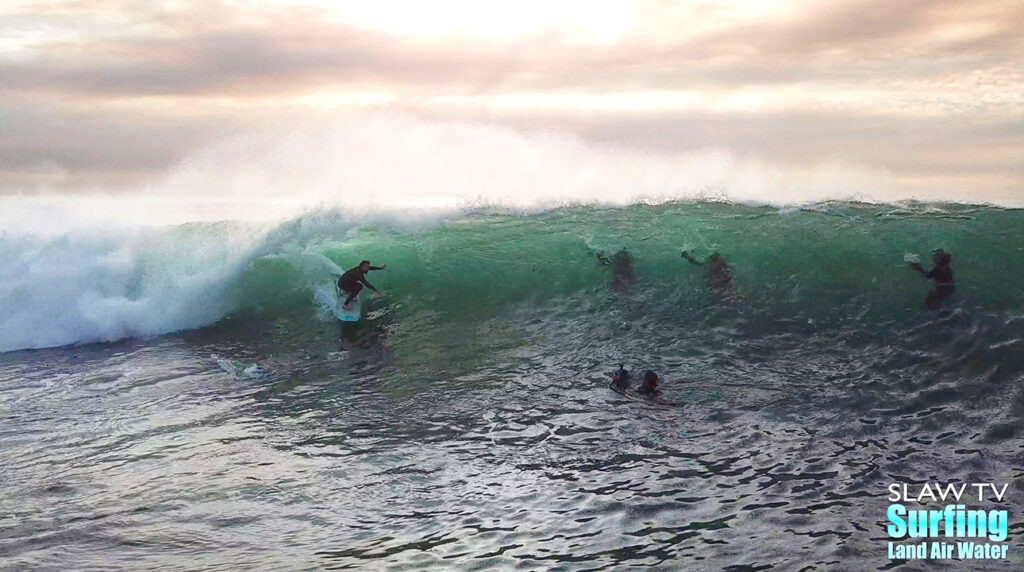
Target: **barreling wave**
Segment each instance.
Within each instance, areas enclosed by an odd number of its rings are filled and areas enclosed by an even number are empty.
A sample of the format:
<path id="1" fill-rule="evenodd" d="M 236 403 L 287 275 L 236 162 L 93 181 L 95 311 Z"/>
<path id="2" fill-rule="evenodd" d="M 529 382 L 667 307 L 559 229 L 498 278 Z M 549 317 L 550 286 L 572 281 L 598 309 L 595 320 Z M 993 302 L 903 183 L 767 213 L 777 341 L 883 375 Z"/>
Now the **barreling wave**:
<path id="1" fill-rule="evenodd" d="M 315 299 L 333 291 L 334 276 L 364 258 L 388 265 L 388 271 L 371 274 L 371 281 L 390 292 L 388 300 L 409 313 L 429 309 L 436 320 L 471 319 L 523 302 L 556 313 L 567 300 L 613 296 L 607 288 L 612 272 L 596 256 L 629 250 L 636 281 L 619 297 L 646 300 L 647 308 L 668 320 L 685 320 L 703 308 L 722 304 L 706 287 L 704 271 L 679 258 L 681 250 L 690 250 L 700 259 L 717 250 L 728 259 L 737 295 L 730 305 L 767 312 L 779 319 L 795 318 L 838 327 L 855 317 L 868 329 L 920 314 L 929 285 L 907 269 L 907 260 L 928 261 L 930 249 L 940 247 L 952 253 L 957 282 L 956 308 L 1019 321 L 1024 302 L 1024 270 L 1014 263 L 1024 252 L 1023 211 L 954 204 L 874 205 L 833 202 L 806 208 L 785 208 L 716 202 L 678 202 L 617 207 L 576 206 L 536 212 L 479 209 L 413 219 L 381 214 L 356 220 L 333 210 L 311 213 L 283 222 L 198 222 L 162 227 L 93 227 L 57 235 L 5 234 L 0 239 L 0 351 L 153 336 L 202 327 L 239 311 L 257 321 L 272 321 L 278 312 L 316 314 Z"/>

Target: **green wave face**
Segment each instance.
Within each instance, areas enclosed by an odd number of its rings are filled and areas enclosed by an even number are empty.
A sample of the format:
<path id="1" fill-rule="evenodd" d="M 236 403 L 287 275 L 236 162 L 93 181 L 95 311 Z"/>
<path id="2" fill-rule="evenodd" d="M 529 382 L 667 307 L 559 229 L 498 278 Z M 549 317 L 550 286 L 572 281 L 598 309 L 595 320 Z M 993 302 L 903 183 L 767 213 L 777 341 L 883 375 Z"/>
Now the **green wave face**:
<path id="1" fill-rule="evenodd" d="M 389 266 L 387 271 L 370 273 L 370 282 L 386 289 L 407 311 L 428 310 L 452 319 L 493 314 L 514 303 L 551 308 L 563 297 L 603 297 L 614 275 L 614 263 L 602 264 L 621 250 L 629 251 L 636 280 L 619 295 L 648 297 L 650 303 L 690 310 L 712 303 L 704 269 L 689 264 L 679 253 L 687 249 L 700 261 L 716 250 L 728 260 L 737 297 L 752 308 L 769 309 L 781 318 L 799 315 L 842 321 L 843 310 L 884 320 L 917 313 L 930 285 L 907 267 L 910 259 L 931 267 L 930 252 L 939 247 L 952 254 L 957 286 L 957 303 L 988 312 L 1018 312 L 1024 300 L 1023 271 L 1014 261 L 1020 259 L 1024 245 L 1022 211 L 958 205 L 912 205 L 905 207 L 835 204 L 813 209 L 778 210 L 774 208 L 712 203 L 697 203 L 619 208 L 567 208 L 534 214 L 475 212 L 423 230 L 404 230 L 397 224 L 352 225 L 330 217 L 300 237 L 277 237 L 282 243 L 291 241 L 293 248 L 256 260 L 238 284 L 241 307 L 305 305 L 313 288 L 326 279 L 326 267 L 307 261 L 311 255 L 321 254 L 344 270 L 364 259 Z"/>
<path id="2" fill-rule="evenodd" d="M 387 294 L 364 304 L 364 312 L 377 311 L 353 332 L 343 331 L 344 346 L 371 350 L 371 361 L 391 364 L 405 380 L 465 377 L 551 375 L 601 377 L 619 363 L 687 376 L 708 375 L 720 380 L 778 375 L 778 382 L 869 380 L 905 369 L 915 385 L 936 372 L 979 380 L 1012 379 L 1024 370 L 1020 347 L 1024 334 L 1024 272 L 1015 262 L 1022 259 L 1024 212 L 979 206 L 830 204 L 810 209 L 782 209 L 711 202 L 618 208 L 576 207 L 536 213 L 476 211 L 416 229 L 394 221 L 357 225 L 331 214 L 278 228 L 274 253 L 255 259 L 230 292 L 238 311 L 215 330 L 230 337 L 262 332 L 273 340 L 263 352 L 302 351 L 322 346 L 338 324 L 329 318 L 313 321 L 315 290 L 333 291 L 331 274 L 366 259 L 389 267 L 368 277 Z M 928 311 L 923 302 L 932 286 L 907 264 L 916 259 L 929 269 L 935 247 L 952 253 L 957 290 L 943 312 Z M 732 273 L 732 290 L 724 294 L 713 289 L 706 268 L 692 265 L 679 255 L 685 248 L 702 262 L 715 250 L 725 257 Z M 614 254 L 626 249 L 632 261 L 631 280 L 617 281 Z"/>
<path id="3" fill-rule="evenodd" d="M 640 336 L 650 345 L 670 346 L 693 332 L 712 331 L 723 324 L 746 325 L 737 339 L 797 330 L 880 341 L 893 332 L 951 314 L 971 324 L 991 323 L 992 344 L 1016 344 L 1024 298 L 1022 260 L 1024 211 L 981 206 L 920 204 L 898 206 L 839 203 L 788 209 L 710 201 L 622 207 L 575 206 L 543 211 L 477 210 L 438 215 L 379 213 L 357 217 L 333 211 L 317 212 L 283 223 L 198 222 L 146 230 L 95 229 L 56 237 L 4 237 L 0 245 L 8 254 L 0 268 L 0 351 L 153 336 L 229 324 L 238 336 L 284 322 L 291 335 L 278 340 L 298 348 L 308 341 L 302 333 L 334 322 L 323 316 L 322 301 L 332 299 L 337 275 L 364 259 L 389 267 L 368 277 L 388 294 L 365 305 L 386 326 L 389 343 L 412 354 L 431 344 L 457 349 L 467 345 L 484 354 L 497 347 L 515 346 L 544 330 L 567 339 L 611 340 L 615 343 L 594 353 L 621 355 L 621 345 Z M 942 314 L 925 310 L 923 301 L 932 286 L 907 264 L 915 259 L 930 267 L 930 252 L 937 247 L 951 253 L 957 291 Z M 732 282 L 728 292 L 708 268 L 695 266 L 679 255 L 685 250 L 703 262 L 715 251 L 724 256 Z"/>

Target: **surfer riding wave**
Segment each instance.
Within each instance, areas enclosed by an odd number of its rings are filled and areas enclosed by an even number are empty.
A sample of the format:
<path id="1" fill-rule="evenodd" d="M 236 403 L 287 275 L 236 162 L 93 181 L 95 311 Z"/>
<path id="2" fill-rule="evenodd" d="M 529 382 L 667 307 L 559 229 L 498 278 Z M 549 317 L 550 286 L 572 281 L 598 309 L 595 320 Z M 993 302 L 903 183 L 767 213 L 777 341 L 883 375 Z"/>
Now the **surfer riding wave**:
<path id="1" fill-rule="evenodd" d="M 378 267 L 370 265 L 369 260 L 362 260 L 358 266 L 351 269 L 344 273 L 338 280 L 338 286 L 342 293 L 348 294 L 342 306 L 345 311 L 352 309 L 350 304 L 359 294 L 364 286 L 374 291 L 379 293 L 379 290 L 370 284 L 366 279 L 367 272 L 375 270 L 382 270 L 386 269 L 386 265 Z"/>

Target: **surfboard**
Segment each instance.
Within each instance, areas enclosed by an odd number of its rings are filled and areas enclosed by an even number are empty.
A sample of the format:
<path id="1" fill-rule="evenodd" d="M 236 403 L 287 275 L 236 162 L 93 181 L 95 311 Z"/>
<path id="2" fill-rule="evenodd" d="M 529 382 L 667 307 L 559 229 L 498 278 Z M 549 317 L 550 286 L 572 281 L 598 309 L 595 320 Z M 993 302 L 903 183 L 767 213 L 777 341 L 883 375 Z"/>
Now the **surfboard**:
<path id="1" fill-rule="evenodd" d="M 338 299 L 336 313 L 338 319 L 344 322 L 358 322 L 361 317 L 361 303 L 360 296 L 357 296 L 350 305 L 350 310 L 343 309 L 343 304 L 348 295 L 342 292 Z"/>

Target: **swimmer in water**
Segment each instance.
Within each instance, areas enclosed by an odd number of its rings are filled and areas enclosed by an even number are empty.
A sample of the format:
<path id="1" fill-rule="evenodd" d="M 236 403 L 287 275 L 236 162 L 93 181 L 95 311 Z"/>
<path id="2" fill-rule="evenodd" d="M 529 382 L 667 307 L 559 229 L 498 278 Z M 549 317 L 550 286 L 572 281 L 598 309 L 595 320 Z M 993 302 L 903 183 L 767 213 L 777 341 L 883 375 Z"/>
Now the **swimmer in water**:
<path id="1" fill-rule="evenodd" d="M 635 282 L 635 274 L 633 268 L 633 256 L 625 249 L 621 249 L 612 256 L 609 257 L 601 253 L 595 253 L 601 265 L 612 266 L 613 270 L 613 274 L 610 287 L 613 291 L 620 292 L 625 292 L 631 284 Z"/>
<path id="2" fill-rule="evenodd" d="M 658 387 L 660 383 L 660 379 L 656 373 L 651 370 L 647 370 L 644 375 L 643 381 L 638 391 L 639 393 L 651 396 L 658 394 Z"/>
<path id="3" fill-rule="evenodd" d="M 628 389 L 630 384 L 630 375 L 628 371 L 624 369 L 623 364 L 619 364 L 619 369 L 612 374 L 612 384 L 613 388 L 620 391 L 624 391 Z"/>
<path id="4" fill-rule="evenodd" d="M 731 270 L 726 260 L 721 254 L 716 251 L 711 254 L 704 262 L 699 261 L 688 251 L 683 250 L 681 256 L 689 261 L 693 265 L 706 267 L 707 281 L 710 288 L 716 293 L 722 296 L 726 296 L 732 293 L 732 275 Z"/>
<path id="5" fill-rule="evenodd" d="M 920 263 L 914 262 L 910 263 L 911 268 L 917 271 L 926 279 L 935 280 L 935 289 L 931 291 L 924 301 L 929 309 L 935 310 L 940 308 L 945 300 L 951 297 L 955 290 L 953 274 L 951 267 L 951 255 L 940 249 L 935 249 L 932 254 L 932 258 L 935 265 L 930 271 L 925 271 Z"/>

